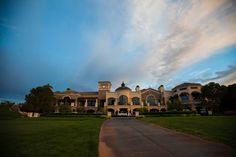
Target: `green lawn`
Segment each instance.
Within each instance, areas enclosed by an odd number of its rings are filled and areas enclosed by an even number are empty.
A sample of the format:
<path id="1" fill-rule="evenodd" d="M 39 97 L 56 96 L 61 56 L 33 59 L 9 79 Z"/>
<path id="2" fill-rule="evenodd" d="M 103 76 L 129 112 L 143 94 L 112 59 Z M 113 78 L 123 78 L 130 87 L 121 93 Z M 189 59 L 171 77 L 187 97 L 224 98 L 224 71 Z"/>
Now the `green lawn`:
<path id="1" fill-rule="evenodd" d="M 170 128 L 179 131 L 192 134 L 197 135 L 206 139 L 212 140 L 214 141 L 223 143 L 236 147 L 236 116 L 194 116 L 192 117 L 146 117 L 141 120 L 145 120 L 143 121 L 154 123 L 164 127 Z"/>
<path id="2" fill-rule="evenodd" d="M 18 157 L 23 156 L 27 156 L 44 157 L 50 156 L 74 157 L 72 156 L 81 157 L 94 157 L 98 156 L 98 149 L 99 133 L 101 125 L 105 119 L 100 118 L 96 117 L 73 117 L 68 118 L 43 118 L 31 119 L 27 118 L 7 119 L 0 119 L 0 152 L 1 156 L 16 156 Z"/>

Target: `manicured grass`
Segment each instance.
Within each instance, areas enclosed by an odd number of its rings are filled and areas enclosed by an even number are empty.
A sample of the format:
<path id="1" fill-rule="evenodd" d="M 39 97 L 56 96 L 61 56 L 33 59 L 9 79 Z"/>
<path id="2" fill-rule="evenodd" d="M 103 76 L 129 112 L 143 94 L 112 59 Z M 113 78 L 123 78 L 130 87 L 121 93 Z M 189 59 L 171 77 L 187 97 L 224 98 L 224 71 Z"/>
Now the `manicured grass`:
<path id="1" fill-rule="evenodd" d="M 75 156 L 78 157 L 94 157 L 98 156 L 98 149 L 99 133 L 101 125 L 105 119 L 96 117 L 89 117 L 57 118 L 53 118 L 42 118 L 32 119 L 26 118 L 10 119 L 4 119 L 0 120 L 0 141 L 0 154 L 2 157 L 7 156 L 18 156 L 16 157 L 24 156 L 47 157 L 47 156 L 66 157 L 66 156 L 71 157 Z"/>
<path id="2" fill-rule="evenodd" d="M 236 116 L 194 116 L 192 117 L 146 117 L 141 120 L 145 120 L 143 121 L 154 123 L 164 127 L 170 128 L 175 130 L 200 136 L 200 137 L 218 142 L 224 143 L 230 145 L 234 147 L 236 147 Z"/>

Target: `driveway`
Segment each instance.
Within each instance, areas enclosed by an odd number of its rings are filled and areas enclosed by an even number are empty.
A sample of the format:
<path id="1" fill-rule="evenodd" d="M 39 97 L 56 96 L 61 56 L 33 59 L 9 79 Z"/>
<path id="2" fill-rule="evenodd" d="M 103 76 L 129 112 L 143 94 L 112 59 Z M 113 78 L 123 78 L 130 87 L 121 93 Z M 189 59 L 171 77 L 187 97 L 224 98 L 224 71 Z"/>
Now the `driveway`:
<path id="1" fill-rule="evenodd" d="M 101 129 L 100 135 L 99 150 L 99 156 L 102 157 L 159 157 L 186 157 L 219 157 L 236 156 L 236 153 L 234 149 L 226 145 L 207 141 L 200 138 L 194 136 L 176 132 L 165 128 L 160 127 L 156 125 L 150 124 L 135 119 L 133 118 L 122 117 L 118 118 L 113 118 L 109 120 L 105 121 Z"/>

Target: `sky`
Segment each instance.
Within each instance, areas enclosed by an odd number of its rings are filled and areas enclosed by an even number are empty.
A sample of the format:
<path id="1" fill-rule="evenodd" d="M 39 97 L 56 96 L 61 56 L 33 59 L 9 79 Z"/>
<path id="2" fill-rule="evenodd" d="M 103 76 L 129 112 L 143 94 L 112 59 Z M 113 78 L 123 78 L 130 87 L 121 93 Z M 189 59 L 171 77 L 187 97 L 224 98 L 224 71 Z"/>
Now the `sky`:
<path id="1" fill-rule="evenodd" d="M 123 80 L 132 90 L 137 84 L 142 88 L 158 88 L 162 83 L 166 89 L 170 90 L 177 85 L 184 82 L 194 82 L 204 84 L 212 81 L 227 85 L 236 83 L 236 1 L 232 0 L 140 0 L 23 0 L 0 0 L 0 99 L 14 100 L 19 102 L 24 101 L 24 97 L 32 88 L 47 84 L 53 85 L 54 91 L 64 91 L 67 87 L 79 91 L 97 91 L 97 81 L 106 80 L 111 81 L 113 90 L 119 86 Z"/>

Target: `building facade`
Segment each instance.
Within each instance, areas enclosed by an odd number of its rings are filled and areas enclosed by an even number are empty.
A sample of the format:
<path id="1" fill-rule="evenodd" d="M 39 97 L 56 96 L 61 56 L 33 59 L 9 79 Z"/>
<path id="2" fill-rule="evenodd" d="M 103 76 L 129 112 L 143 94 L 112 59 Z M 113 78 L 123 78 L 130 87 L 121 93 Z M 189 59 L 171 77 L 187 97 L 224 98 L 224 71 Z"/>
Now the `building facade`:
<path id="1" fill-rule="evenodd" d="M 184 83 L 177 86 L 172 89 L 172 100 L 177 100 L 181 102 L 183 104 L 184 108 L 186 108 L 190 110 L 197 110 L 198 107 L 200 107 L 201 102 L 200 98 L 201 90 L 202 85 L 198 83 Z"/>
<path id="2" fill-rule="evenodd" d="M 108 111 L 114 115 L 125 114 L 129 115 L 133 115 L 135 111 L 140 110 L 144 110 L 150 112 L 167 111 L 167 102 L 172 100 L 173 98 L 178 99 L 183 103 L 191 105 L 191 110 L 195 110 L 194 104 L 200 103 L 195 98 L 201 89 L 201 84 L 183 84 L 179 85 L 172 89 L 172 91 L 165 90 L 163 84 L 157 89 L 150 88 L 142 89 L 137 85 L 135 89 L 133 90 L 126 86 L 124 82 L 122 83 L 120 87 L 116 88 L 115 91 L 111 91 L 112 85 L 110 81 L 98 81 L 98 91 L 92 92 L 79 92 L 69 89 L 63 92 L 55 92 L 56 102 L 55 108 L 55 112 L 60 112 L 63 107 L 61 106 L 67 107 L 68 110 L 72 112 L 91 112 L 100 113 Z"/>

